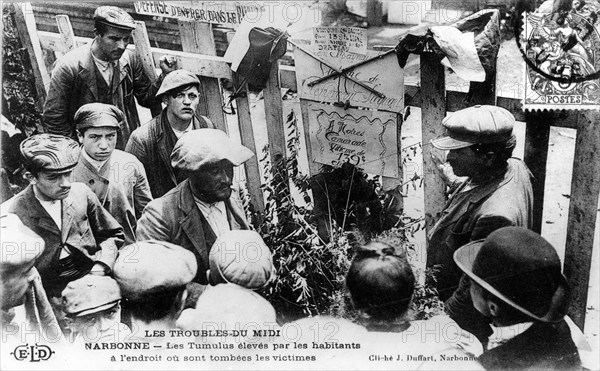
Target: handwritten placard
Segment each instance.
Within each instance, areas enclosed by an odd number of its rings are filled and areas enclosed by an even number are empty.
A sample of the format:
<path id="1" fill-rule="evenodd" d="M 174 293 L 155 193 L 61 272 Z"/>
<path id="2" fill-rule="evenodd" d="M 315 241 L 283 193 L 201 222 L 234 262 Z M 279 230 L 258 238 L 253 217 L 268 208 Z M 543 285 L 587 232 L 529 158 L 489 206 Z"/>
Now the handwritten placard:
<path id="1" fill-rule="evenodd" d="M 316 55 L 326 58 L 330 58 L 338 53 L 331 53 L 337 51 L 348 53 L 353 53 L 365 55 L 367 51 L 367 36 L 366 29 L 355 27 L 313 27 L 314 45 L 314 51 Z"/>
<path id="2" fill-rule="evenodd" d="M 188 20 L 227 25 L 233 27 L 239 25 L 242 20 L 249 14 L 251 14 L 250 18 L 255 19 L 262 9 L 256 2 L 252 3 L 228 2 L 230 1 L 220 2 L 182 1 L 136 1 L 134 4 L 134 9 L 136 13 L 141 14 Z"/>
<path id="3" fill-rule="evenodd" d="M 347 161 L 353 164 L 367 172 L 393 178 L 398 178 L 397 133 L 396 114 L 388 112 L 381 112 L 369 110 L 349 109 L 313 102 L 307 104 L 309 115 L 309 128 L 313 160 L 320 163 L 334 166 L 338 166 Z"/>
<path id="4" fill-rule="evenodd" d="M 388 54 L 377 60 L 361 65 L 346 74 L 381 93 L 383 97 L 370 92 L 363 87 L 344 77 L 332 78 L 310 87 L 309 83 L 334 71 L 301 49 L 295 48 L 294 54 L 296 67 L 296 74 L 299 85 L 300 98 L 314 101 L 335 103 L 349 101 L 350 105 L 394 112 L 402 112 L 404 108 L 404 86 L 403 71 L 398 64 L 395 53 Z M 332 51 L 336 56 L 339 66 L 348 66 L 365 60 L 356 57 L 360 54 L 338 51 Z M 367 57 L 376 56 L 380 53 L 369 51 Z"/>

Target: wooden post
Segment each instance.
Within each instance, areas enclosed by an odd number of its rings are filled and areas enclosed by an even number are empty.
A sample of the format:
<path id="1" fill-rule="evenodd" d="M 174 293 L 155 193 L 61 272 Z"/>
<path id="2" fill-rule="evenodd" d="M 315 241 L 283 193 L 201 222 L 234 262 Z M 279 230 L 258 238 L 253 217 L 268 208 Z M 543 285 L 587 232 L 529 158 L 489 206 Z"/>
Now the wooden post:
<path id="1" fill-rule="evenodd" d="M 186 52 L 208 55 L 216 55 L 214 39 L 211 24 L 194 21 L 179 20 L 178 23 L 181 35 L 182 49 Z M 219 79 L 200 76 L 201 86 L 201 101 L 198 107 L 198 113 L 209 117 L 219 130 L 227 131 L 227 126 L 222 107 L 223 97 Z"/>
<path id="2" fill-rule="evenodd" d="M 135 21 L 136 28 L 133 32 L 133 37 L 136 53 L 142 62 L 145 74 L 153 81 L 158 78 L 152 54 L 151 46 L 145 23 L 142 21 Z M 152 118 L 160 114 L 162 110 L 162 105 L 158 103 L 150 107 Z"/>
<path id="3" fill-rule="evenodd" d="M 320 167 L 318 163 L 314 161 L 312 154 L 311 136 L 310 135 L 309 124 L 308 101 L 300 98 L 300 106 L 301 110 L 305 143 L 306 150 L 309 168 L 308 175 L 313 176 L 319 173 Z"/>
<path id="4" fill-rule="evenodd" d="M 236 98 L 238 124 L 240 132 L 241 143 L 245 146 L 252 150 L 256 155 L 245 163 L 247 186 L 251 199 L 251 203 L 254 210 L 257 214 L 257 220 L 252 220 L 255 226 L 259 224 L 264 210 L 264 200 L 262 191 L 260 188 L 261 178 L 258 159 L 260 155 L 256 148 L 248 99 L 246 93 L 246 96 Z M 238 89 L 241 80 L 237 74 L 233 72 L 233 81 L 234 89 Z M 247 85 L 244 90 L 247 94 Z"/>
<path id="5" fill-rule="evenodd" d="M 23 47 L 27 50 L 35 81 L 35 87 L 37 96 L 36 103 L 36 107 L 41 114 L 43 111 L 43 107 L 46 97 L 46 93 L 50 83 L 50 76 L 47 71 L 43 64 L 43 56 L 31 7 L 30 3 L 16 3 L 10 5 L 14 17 L 17 33 Z"/>
<path id="6" fill-rule="evenodd" d="M 369 26 L 373 26 L 377 27 L 382 26 L 383 22 L 382 16 L 382 5 L 381 1 L 377 0 L 367 0 L 367 7 L 366 11 L 367 21 Z"/>
<path id="7" fill-rule="evenodd" d="M 68 15 L 56 15 L 55 18 L 57 23 L 58 29 L 65 47 L 65 52 L 68 52 L 76 48 L 76 44 L 73 29 Z"/>
<path id="8" fill-rule="evenodd" d="M 578 119 L 579 123 L 577 131 L 570 199 L 566 246 L 564 262 L 564 272 L 572 289 L 569 315 L 583 332 L 585 322 L 586 308 L 592 256 L 597 209 L 600 191 L 600 128 L 600 112 L 591 111 L 580 111 Z"/>
<path id="9" fill-rule="evenodd" d="M 551 111 L 537 111 L 535 112 L 525 112 L 526 118 L 525 148 L 524 153 L 524 161 L 529 168 L 533 175 L 532 184 L 534 200 L 533 203 L 533 213 L 532 230 L 538 233 L 541 233 L 543 218 L 544 195 L 545 191 L 546 167 L 547 161 L 550 127 L 555 118 Z"/>
<path id="10" fill-rule="evenodd" d="M 287 157 L 286 152 L 286 143 L 281 91 L 279 80 L 279 70 L 278 63 L 276 60 L 271 67 L 269 79 L 263 92 L 264 102 L 265 117 L 267 125 L 267 131 L 272 172 L 276 184 L 281 185 L 277 192 L 282 192 L 286 195 L 290 195 L 289 180 L 287 174 L 286 161 Z"/>
<path id="11" fill-rule="evenodd" d="M 445 77 L 445 71 L 443 65 L 441 65 L 439 56 L 431 53 L 425 53 L 420 56 L 421 102 L 423 164 L 425 215 L 425 222 L 427 233 L 432 228 L 440 213 L 446 201 L 445 196 L 445 190 L 446 186 L 437 173 L 436 166 L 431 157 L 434 149 L 429 142 L 445 133 L 441 123 L 446 114 Z M 427 266 L 430 266 L 429 260 Z"/>

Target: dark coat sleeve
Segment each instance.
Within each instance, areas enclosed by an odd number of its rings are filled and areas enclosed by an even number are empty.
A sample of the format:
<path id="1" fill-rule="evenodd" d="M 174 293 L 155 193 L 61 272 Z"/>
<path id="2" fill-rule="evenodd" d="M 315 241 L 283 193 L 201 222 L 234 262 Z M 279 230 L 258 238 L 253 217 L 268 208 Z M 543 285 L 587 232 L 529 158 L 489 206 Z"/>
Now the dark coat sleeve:
<path id="1" fill-rule="evenodd" d="M 101 205 L 97 197 L 89 188 L 86 193 L 87 199 L 87 212 L 90 226 L 97 244 L 101 250 L 95 255 L 95 260 L 103 263 L 112 269 L 118 254 L 118 249 L 124 244 L 124 236 L 123 229 L 119 224 Z"/>
<path id="2" fill-rule="evenodd" d="M 69 109 L 74 91 L 76 87 L 77 71 L 68 62 L 58 62 L 53 71 L 49 88 L 43 111 L 43 125 L 48 133 L 61 135 L 69 137 L 73 137 L 74 133 L 70 124 L 70 117 Z"/>

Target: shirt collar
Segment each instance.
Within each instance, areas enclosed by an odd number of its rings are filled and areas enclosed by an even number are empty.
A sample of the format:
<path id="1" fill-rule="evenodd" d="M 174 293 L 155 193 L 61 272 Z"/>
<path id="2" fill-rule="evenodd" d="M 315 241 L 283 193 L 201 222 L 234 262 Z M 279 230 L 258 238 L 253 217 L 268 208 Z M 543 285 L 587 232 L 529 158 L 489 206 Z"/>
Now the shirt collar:
<path id="1" fill-rule="evenodd" d="M 213 203 L 207 203 L 201 200 L 195 196 L 193 196 L 196 203 L 204 214 L 207 215 L 211 213 L 212 212 L 211 208 L 216 208 L 222 212 L 224 215 L 226 211 L 225 202 L 221 201 Z"/>
<path id="2" fill-rule="evenodd" d="M 84 150 L 81 151 L 81 152 L 84 158 L 98 171 L 100 171 L 100 170 L 104 164 L 108 161 L 108 157 L 106 160 L 100 161 L 94 159 Z"/>

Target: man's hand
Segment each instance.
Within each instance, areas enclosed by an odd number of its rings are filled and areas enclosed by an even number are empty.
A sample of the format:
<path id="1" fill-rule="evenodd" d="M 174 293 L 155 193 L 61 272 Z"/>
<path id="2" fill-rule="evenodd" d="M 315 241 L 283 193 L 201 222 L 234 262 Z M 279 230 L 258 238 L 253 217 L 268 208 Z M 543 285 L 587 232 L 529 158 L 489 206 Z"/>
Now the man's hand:
<path id="1" fill-rule="evenodd" d="M 160 57 L 159 61 L 159 65 L 161 69 L 163 75 L 165 75 L 165 76 L 169 73 L 179 68 L 177 66 L 177 61 L 176 57 L 172 56 L 164 55 Z"/>
<path id="2" fill-rule="evenodd" d="M 452 167 L 449 163 L 443 161 L 438 157 L 432 153 L 431 157 L 442 179 L 448 186 L 452 186 L 454 182 L 460 178 L 454 174 Z"/>

